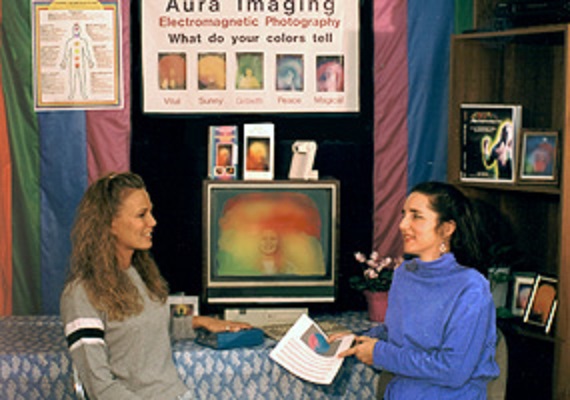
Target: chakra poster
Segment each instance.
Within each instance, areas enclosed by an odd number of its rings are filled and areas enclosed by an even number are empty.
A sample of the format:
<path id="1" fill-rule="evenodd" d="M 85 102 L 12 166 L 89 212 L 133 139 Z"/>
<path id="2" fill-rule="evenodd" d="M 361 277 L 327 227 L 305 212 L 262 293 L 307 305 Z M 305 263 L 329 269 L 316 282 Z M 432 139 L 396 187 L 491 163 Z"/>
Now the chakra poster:
<path id="1" fill-rule="evenodd" d="M 34 98 L 36 111 L 91 109 L 118 109 L 123 107 L 123 87 L 120 25 L 118 0 L 33 0 L 33 34 Z"/>

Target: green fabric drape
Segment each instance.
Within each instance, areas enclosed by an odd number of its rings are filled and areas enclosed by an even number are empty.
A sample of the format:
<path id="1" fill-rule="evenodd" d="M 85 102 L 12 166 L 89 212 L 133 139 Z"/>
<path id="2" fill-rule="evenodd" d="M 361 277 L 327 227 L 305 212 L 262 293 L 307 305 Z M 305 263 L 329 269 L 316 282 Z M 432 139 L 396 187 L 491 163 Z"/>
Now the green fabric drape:
<path id="1" fill-rule="evenodd" d="M 456 34 L 464 32 L 465 30 L 474 29 L 474 18 L 473 14 L 474 9 L 473 0 L 455 0 L 455 11 L 454 32 Z"/>
<path id="2" fill-rule="evenodd" d="M 41 308 L 40 255 L 40 214 L 39 167 L 40 160 L 38 124 L 34 109 L 32 67 L 30 1 L 2 1 L 2 46 L 0 50 L 0 59 L 2 63 L 4 96 L 6 105 L 7 124 L 9 134 L 12 163 L 12 218 L 13 250 L 12 254 L 13 268 L 13 314 L 38 314 Z"/>

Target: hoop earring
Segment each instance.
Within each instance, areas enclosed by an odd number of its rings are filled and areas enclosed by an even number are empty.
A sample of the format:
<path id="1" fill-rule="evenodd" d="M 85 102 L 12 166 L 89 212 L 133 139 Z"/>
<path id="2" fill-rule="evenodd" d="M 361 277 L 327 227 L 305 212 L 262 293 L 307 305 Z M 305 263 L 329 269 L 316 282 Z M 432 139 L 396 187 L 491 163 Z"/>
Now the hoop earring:
<path id="1" fill-rule="evenodd" d="M 439 247 L 440 252 L 440 256 L 443 256 L 447 251 L 447 247 L 445 243 L 443 242 L 442 242 Z"/>

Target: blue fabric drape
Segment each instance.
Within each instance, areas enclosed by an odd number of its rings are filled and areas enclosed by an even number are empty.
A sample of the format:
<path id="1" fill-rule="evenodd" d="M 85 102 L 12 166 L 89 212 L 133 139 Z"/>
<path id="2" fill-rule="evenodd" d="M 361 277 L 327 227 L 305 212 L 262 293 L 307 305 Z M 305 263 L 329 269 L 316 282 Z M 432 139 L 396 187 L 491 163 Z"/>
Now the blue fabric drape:
<path id="1" fill-rule="evenodd" d="M 427 8 L 424 2 L 408 1 L 408 65 L 409 87 L 408 122 L 408 190 L 419 182 L 430 180 L 446 181 L 447 177 L 447 143 L 450 39 L 454 26 L 454 3 L 447 0 L 432 0 Z"/>
<path id="2" fill-rule="evenodd" d="M 42 314 L 59 314 L 59 299 L 65 279 L 71 246 L 69 234 L 73 221 L 76 207 L 87 186 L 87 155 L 85 111 L 58 111 L 38 114 L 40 137 L 40 186 L 41 266 Z"/>

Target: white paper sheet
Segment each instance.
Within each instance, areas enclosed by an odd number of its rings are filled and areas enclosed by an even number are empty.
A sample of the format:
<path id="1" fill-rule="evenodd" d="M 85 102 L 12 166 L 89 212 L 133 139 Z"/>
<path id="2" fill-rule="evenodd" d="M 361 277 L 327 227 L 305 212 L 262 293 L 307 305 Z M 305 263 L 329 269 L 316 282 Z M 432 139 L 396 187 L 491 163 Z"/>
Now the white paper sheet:
<path id="1" fill-rule="evenodd" d="M 313 320 L 303 313 L 270 354 L 270 358 L 277 362 L 291 373 L 305 380 L 319 384 L 331 384 L 345 359 L 336 356 L 341 352 L 349 348 L 354 340 L 355 336 L 351 334 L 329 344 L 327 340 L 327 336 Z"/>

